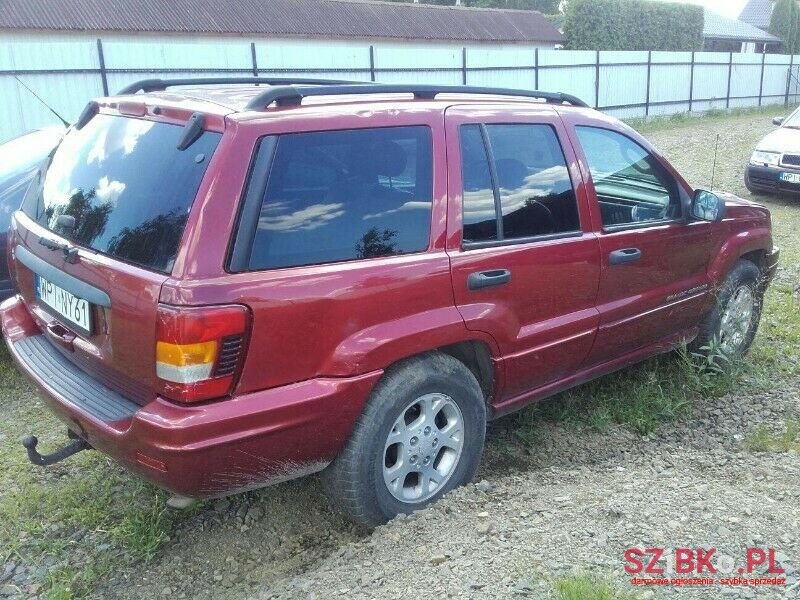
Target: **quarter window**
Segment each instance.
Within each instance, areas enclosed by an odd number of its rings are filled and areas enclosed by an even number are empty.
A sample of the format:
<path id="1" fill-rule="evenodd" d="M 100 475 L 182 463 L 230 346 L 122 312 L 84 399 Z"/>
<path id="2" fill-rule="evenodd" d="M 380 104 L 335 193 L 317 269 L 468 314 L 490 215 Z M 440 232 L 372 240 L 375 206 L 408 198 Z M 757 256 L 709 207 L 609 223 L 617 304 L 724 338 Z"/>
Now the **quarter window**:
<path id="1" fill-rule="evenodd" d="M 577 203 L 564 155 L 554 130 L 548 125 L 526 124 L 500 124 L 496 125 L 465 125 L 461 132 L 464 190 L 464 242 L 471 243 L 498 240 L 514 240 L 580 231 Z"/>
<path id="2" fill-rule="evenodd" d="M 677 184 L 657 159 L 630 138 L 612 131 L 593 127 L 576 127 L 577 134 L 587 159 L 601 211 L 603 226 L 608 227 L 641 224 L 678 219 L 683 214 Z"/>
<path id="3" fill-rule="evenodd" d="M 432 205 L 432 139 L 428 128 L 421 126 L 292 134 L 279 137 L 257 225 L 249 262 L 250 269 L 267 269 L 381 257 L 421 251 L 428 248 Z"/>

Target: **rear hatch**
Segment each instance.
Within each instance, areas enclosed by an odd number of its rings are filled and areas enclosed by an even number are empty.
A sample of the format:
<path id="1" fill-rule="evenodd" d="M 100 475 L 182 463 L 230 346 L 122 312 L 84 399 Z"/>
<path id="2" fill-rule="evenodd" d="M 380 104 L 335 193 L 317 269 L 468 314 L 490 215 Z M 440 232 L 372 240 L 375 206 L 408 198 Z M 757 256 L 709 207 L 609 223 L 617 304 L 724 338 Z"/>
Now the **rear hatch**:
<path id="1" fill-rule="evenodd" d="M 81 130 L 70 130 L 46 167 L 36 176 L 15 219 L 14 258 L 20 294 L 47 337 L 87 373 L 140 405 L 153 397 L 156 389 L 155 351 L 158 302 L 161 287 L 170 275 L 189 213 L 221 134 L 205 130 L 187 151 L 177 149 L 185 131 L 182 125 L 110 114 L 96 114 Z"/>

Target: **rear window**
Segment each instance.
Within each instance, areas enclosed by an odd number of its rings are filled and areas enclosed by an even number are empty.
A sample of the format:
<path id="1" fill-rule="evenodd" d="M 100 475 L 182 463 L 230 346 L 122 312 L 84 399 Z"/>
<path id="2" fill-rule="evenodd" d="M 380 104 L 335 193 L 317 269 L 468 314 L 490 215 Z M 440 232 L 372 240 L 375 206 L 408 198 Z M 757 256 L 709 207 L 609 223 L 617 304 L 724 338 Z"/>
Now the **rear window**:
<path id="1" fill-rule="evenodd" d="M 25 200 L 23 210 L 39 223 L 79 245 L 149 269 L 164 272 L 171 271 L 188 215 L 202 178 L 221 137 L 220 133 L 206 132 L 186 151 L 178 151 L 177 145 L 184 131 L 181 126 L 110 115 L 97 115 L 79 131 L 72 131 L 64 139 L 52 159 L 49 166 L 32 186 Z M 66 228 L 58 222 L 61 215 L 75 217 L 74 227 Z"/>
<path id="2" fill-rule="evenodd" d="M 426 126 L 349 130 L 284 135 L 279 138 L 263 199 L 250 255 L 249 269 L 256 270 L 365 259 L 416 252 L 428 249 L 432 201 L 432 143 L 430 131 Z"/>

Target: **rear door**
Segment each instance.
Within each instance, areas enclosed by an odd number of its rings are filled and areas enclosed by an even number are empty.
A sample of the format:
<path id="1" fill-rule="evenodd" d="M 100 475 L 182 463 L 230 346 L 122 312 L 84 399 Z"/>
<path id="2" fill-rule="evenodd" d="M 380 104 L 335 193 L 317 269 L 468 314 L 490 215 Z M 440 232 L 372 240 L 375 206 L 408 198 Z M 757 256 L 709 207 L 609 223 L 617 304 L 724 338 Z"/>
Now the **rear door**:
<path id="1" fill-rule="evenodd" d="M 577 149 L 588 171 L 586 179 L 591 180 L 590 195 L 598 208 L 596 227 L 598 231 L 603 268 L 598 298 L 601 321 L 597 342 L 587 363 L 592 364 L 602 363 L 695 327 L 705 310 L 710 289 L 707 270 L 713 240 L 711 222 L 688 220 L 689 193 L 684 184 L 663 161 L 632 136 L 596 123 L 575 126 L 573 130 Z"/>
<path id="2" fill-rule="evenodd" d="M 69 132 L 45 169 L 37 175 L 15 219 L 14 255 L 19 292 L 47 337 L 86 372 L 134 401 L 146 402 L 155 390 L 155 343 L 157 306 L 161 287 L 171 271 L 188 215 L 221 134 L 207 131 L 186 151 L 176 149 L 184 128 L 179 125 L 100 113 L 81 129 Z"/>
<path id="3" fill-rule="evenodd" d="M 592 345 L 599 322 L 595 302 L 600 273 L 598 243 L 590 229 L 587 202 L 575 159 L 558 115 L 549 107 L 469 107 L 452 107 L 446 112 L 449 180 L 448 241 L 455 301 L 469 329 L 493 335 L 502 353 L 506 383 L 502 396 L 509 399 L 561 378 L 582 364 Z"/>

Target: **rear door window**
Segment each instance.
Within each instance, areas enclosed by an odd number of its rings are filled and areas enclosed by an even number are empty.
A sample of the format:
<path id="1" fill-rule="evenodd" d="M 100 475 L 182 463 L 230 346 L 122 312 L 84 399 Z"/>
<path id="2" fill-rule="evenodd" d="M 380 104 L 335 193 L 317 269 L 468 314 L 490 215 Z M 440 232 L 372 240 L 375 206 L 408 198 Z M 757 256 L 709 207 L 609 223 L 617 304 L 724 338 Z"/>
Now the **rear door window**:
<path id="1" fill-rule="evenodd" d="M 577 202 L 564 154 L 554 129 L 546 124 L 471 124 L 462 126 L 460 131 L 462 155 L 464 243 L 471 244 L 504 240 L 508 241 L 579 232 L 580 224 Z"/>
<path id="2" fill-rule="evenodd" d="M 425 251 L 429 244 L 432 203 L 432 141 L 429 128 L 421 126 L 289 134 L 279 137 L 259 215 L 249 259 L 249 269 L 257 270 L 365 259 Z"/>
<path id="3" fill-rule="evenodd" d="M 198 140 L 184 152 L 176 149 L 184 131 L 182 126 L 111 115 L 97 115 L 80 130 L 74 130 L 67 134 L 47 167 L 33 183 L 25 199 L 23 209 L 26 214 L 54 232 L 77 244 L 162 273 L 171 271 L 188 215 L 209 162 L 222 134 L 205 131 Z M 74 227 L 68 227 L 58 218 L 63 215 L 74 217 Z"/>

